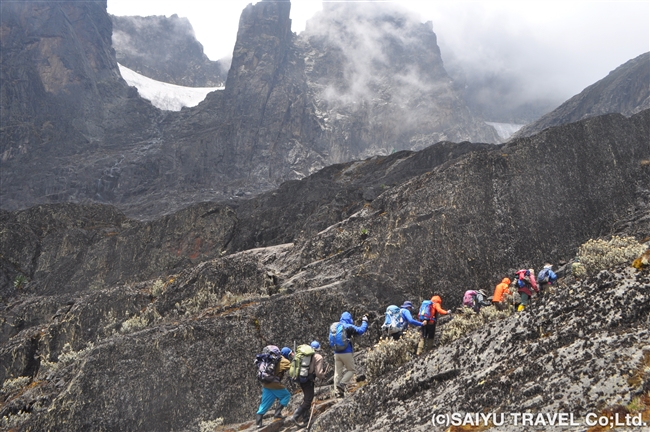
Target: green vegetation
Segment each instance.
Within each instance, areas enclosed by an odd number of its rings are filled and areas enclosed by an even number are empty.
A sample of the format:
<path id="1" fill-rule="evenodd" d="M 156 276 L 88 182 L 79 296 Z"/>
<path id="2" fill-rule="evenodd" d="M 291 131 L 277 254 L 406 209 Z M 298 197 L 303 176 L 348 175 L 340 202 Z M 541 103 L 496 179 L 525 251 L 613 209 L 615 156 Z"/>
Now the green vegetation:
<path id="1" fill-rule="evenodd" d="M 366 374 L 369 380 L 383 375 L 395 369 L 411 360 L 414 356 L 420 337 L 420 332 L 415 329 L 408 329 L 400 339 L 396 341 L 391 338 L 381 340 L 370 349 L 366 356 Z"/>
<path id="2" fill-rule="evenodd" d="M 588 275 L 593 275 L 603 270 L 612 268 L 621 264 L 632 262 L 647 249 L 633 238 L 635 237 L 623 237 L 613 236 L 609 241 L 600 239 L 594 240 L 592 239 L 580 246 L 578 253 L 578 257 L 582 266 L 584 266 L 585 270 Z"/>
<path id="3" fill-rule="evenodd" d="M 14 287 L 19 290 L 22 289 L 27 282 L 27 279 L 25 275 L 21 274 L 19 274 L 15 279 L 13 283 Z"/>
<path id="4" fill-rule="evenodd" d="M 505 310 L 501 311 L 497 310 L 494 306 L 488 306 L 481 308 L 479 313 L 474 312 L 472 308 L 464 308 L 463 314 L 455 314 L 450 322 L 444 326 L 444 330 L 439 343 L 443 345 L 447 344 L 461 337 L 474 330 L 482 327 L 488 323 L 508 317 L 514 312 L 514 307 L 510 304 Z M 510 302 L 508 296 L 506 296 L 506 301 Z"/>

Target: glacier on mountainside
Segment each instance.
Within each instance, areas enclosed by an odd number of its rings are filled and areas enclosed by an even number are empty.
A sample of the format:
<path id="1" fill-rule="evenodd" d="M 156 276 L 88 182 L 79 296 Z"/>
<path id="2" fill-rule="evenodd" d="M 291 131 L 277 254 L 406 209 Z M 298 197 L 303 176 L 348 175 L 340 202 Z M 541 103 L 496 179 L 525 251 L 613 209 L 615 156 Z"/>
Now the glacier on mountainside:
<path id="1" fill-rule="evenodd" d="M 137 88 L 141 97 L 150 101 L 156 107 L 162 110 L 173 111 L 179 111 L 184 107 L 192 107 L 197 105 L 204 100 L 207 94 L 213 91 L 221 90 L 225 87 L 188 87 L 175 85 L 154 80 L 144 76 L 118 63 L 119 70 L 123 78 L 129 85 Z"/>
<path id="2" fill-rule="evenodd" d="M 524 126 L 523 124 L 502 123 L 492 122 L 484 122 L 496 129 L 498 136 L 505 140 L 509 139 L 511 136 Z"/>

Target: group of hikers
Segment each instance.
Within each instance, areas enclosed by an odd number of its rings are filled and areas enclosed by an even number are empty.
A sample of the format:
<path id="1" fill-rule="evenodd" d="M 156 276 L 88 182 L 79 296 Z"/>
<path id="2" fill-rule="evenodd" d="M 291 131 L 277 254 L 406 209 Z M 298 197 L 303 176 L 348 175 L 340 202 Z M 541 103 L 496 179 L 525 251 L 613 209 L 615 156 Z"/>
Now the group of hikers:
<path id="1" fill-rule="evenodd" d="M 483 290 L 469 290 L 465 292 L 463 300 L 463 306 L 470 308 L 478 313 L 483 306 L 495 306 L 497 310 L 504 310 L 507 305 L 506 299 L 508 295 L 517 294 L 518 298 L 511 301 L 517 307 L 517 311 L 522 311 L 529 305 L 534 293 L 541 298 L 548 292 L 548 287 L 554 284 L 557 280 L 557 275 L 552 269 L 552 264 L 547 263 L 535 278 L 534 269 L 521 269 L 515 273 L 515 279 L 512 281 L 506 277 L 496 287 L 492 297 L 488 298 Z"/>
<path id="2" fill-rule="evenodd" d="M 320 353 L 321 347 L 319 341 L 313 341 L 308 345 L 299 345 L 294 352 L 290 347 L 279 348 L 273 345 L 265 347 L 263 353 L 256 355 L 257 378 L 262 382 L 262 399 L 256 415 L 256 426 L 262 428 L 263 417 L 278 398 L 279 404 L 273 417 L 277 419 L 285 419 L 281 412 L 289 403 L 291 394 L 282 383 L 283 376 L 288 370 L 290 379 L 300 384 L 304 397 L 302 402 L 289 420 L 298 425 L 308 424 L 311 418 L 311 407 L 314 397 L 316 379 L 324 380 L 328 370 Z M 512 281 L 507 276 L 496 286 L 493 296 L 489 299 L 483 290 L 469 290 L 464 293 L 462 309 L 469 308 L 478 313 L 482 307 L 494 305 L 499 311 L 505 309 L 510 294 L 518 293 L 519 298 L 512 303 L 521 311 L 529 305 L 534 292 L 541 298 L 557 280 L 557 275 L 552 269 L 552 264 L 547 263 L 535 278 L 534 269 L 523 269 L 516 272 Z M 420 327 L 421 336 L 416 352 L 418 356 L 433 348 L 436 326 L 440 316 L 451 316 L 451 311 L 442 308 L 442 298 L 438 295 L 433 295 L 430 300 L 424 300 L 418 309 L 417 319 L 413 317 L 413 305 L 411 301 L 406 301 L 399 307 L 393 305 L 387 306 L 382 332 L 382 337 L 398 340 L 410 326 Z M 344 397 L 348 384 L 356 372 L 352 337 L 362 335 L 368 330 L 368 317 L 363 315 L 360 326 L 355 326 L 352 314 L 346 311 L 342 313 L 339 321 L 332 324 L 329 330 L 329 343 L 334 352 L 334 395 L 339 398 Z"/>

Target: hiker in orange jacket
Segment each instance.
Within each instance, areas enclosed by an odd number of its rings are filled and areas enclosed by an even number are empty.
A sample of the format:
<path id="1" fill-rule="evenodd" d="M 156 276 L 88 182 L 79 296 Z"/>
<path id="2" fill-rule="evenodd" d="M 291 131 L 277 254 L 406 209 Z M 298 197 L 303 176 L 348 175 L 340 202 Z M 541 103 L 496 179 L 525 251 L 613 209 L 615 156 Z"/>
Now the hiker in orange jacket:
<path id="1" fill-rule="evenodd" d="M 438 315 L 447 315 L 451 312 L 443 309 L 441 305 L 442 301 L 440 296 L 435 295 L 431 298 L 430 313 L 431 318 L 422 322 L 421 333 L 422 336 L 418 344 L 416 355 L 420 355 L 424 352 L 432 349 L 434 344 L 435 331 Z"/>
<path id="2" fill-rule="evenodd" d="M 508 288 L 511 281 L 510 279 L 506 277 L 496 286 L 492 300 L 492 304 L 494 305 L 497 310 L 505 310 L 506 304 L 504 301 L 504 296 L 510 294 L 509 288 Z"/>

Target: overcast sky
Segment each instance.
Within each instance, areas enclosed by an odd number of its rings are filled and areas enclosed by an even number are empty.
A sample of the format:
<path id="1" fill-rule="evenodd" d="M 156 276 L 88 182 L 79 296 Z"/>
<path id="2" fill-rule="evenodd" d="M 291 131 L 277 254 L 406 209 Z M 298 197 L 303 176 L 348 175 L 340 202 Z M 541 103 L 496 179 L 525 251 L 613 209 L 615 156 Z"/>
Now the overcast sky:
<path id="1" fill-rule="evenodd" d="M 432 21 L 444 62 L 460 62 L 464 68 L 479 67 L 486 71 L 526 77 L 531 93 L 544 94 L 550 92 L 564 98 L 572 96 L 604 77 L 612 70 L 628 60 L 650 50 L 650 0 L 624 1 L 580 1 L 576 0 L 510 1 L 411 1 L 394 2 L 419 14 L 423 22 Z M 257 2 L 234 0 L 108 0 L 108 12 L 115 15 L 138 16 L 158 15 L 187 17 L 194 28 L 197 40 L 204 46 L 204 52 L 212 60 L 231 56 L 235 42 L 240 13 L 247 4 Z M 322 2 L 314 0 L 292 0 L 292 30 L 297 33 L 304 30 L 306 21 L 322 8 Z"/>

